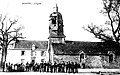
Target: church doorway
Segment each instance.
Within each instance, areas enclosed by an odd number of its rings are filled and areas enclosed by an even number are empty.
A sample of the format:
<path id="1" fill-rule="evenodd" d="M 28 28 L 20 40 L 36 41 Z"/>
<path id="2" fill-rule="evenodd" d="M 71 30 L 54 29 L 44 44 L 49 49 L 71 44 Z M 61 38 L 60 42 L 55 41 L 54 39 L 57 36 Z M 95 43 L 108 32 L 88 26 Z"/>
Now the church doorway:
<path id="1" fill-rule="evenodd" d="M 83 54 L 82 52 L 80 55 L 80 62 L 82 62 L 84 60 L 85 56 L 84 52 Z"/>
<path id="2" fill-rule="evenodd" d="M 109 63 L 113 62 L 113 54 L 110 54 L 109 57 Z"/>

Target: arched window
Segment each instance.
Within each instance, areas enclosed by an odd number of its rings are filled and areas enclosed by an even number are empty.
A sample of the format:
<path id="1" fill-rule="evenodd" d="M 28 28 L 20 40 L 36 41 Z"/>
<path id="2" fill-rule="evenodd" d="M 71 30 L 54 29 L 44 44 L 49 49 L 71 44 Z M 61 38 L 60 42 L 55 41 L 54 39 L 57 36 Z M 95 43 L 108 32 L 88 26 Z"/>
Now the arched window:
<path id="1" fill-rule="evenodd" d="M 113 62 L 115 58 L 115 54 L 111 51 L 108 51 L 109 57 L 109 63 Z"/>
<path id="2" fill-rule="evenodd" d="M 52 24 L 56 24 L 56 17 L 55 15 L 52 19 Z"/>

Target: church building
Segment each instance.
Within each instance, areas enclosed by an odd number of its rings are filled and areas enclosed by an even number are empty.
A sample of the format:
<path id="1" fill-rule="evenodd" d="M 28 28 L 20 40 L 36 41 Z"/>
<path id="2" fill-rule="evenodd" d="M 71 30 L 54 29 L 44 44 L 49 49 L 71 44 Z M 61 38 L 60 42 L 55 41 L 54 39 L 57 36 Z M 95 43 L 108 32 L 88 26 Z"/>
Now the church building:
<path id="1" fill-rule="evenodd" d="M 39 62 L 37 63 L 44 62 L 51 62 L 53 63 L 54 61 L 59 62 L 63 61 L 67 62 L 68 61 L 82 63 L 89 62 L 89 58 L 91 60 L 95 60 L 95 58 L 103 60 L 106 64 L 117 61 L 119 62 L 120 59 L 119 54 L 120 56 L 120 51 L 115 48 L 114 43 L 106 42 L 91 42 L 79 41 L 75 41 L 65 40 L 64 27 L 63 19 L 62 14 L 58 11 L 58 7 L 56 3 L 56 7 L 55 5 L 54 10 L 50 15 L 49 18 L 49 35 L 48 40 L 50 41 L 38 41 L 24 40 L 20 40 L 14 44 L 10 47 L 8 49 L 7 57 L 6 62 L 17 63 L 35 62 Z M 1 55 L 1 51 L 0 49 L 0 53 Z"/>
<path id="2" fill-rule="evenodd" d="M 93 42 L 77 41 L 73 41 L 65 40 L 64 29 L 63 19 L 62 14 L 58 11 L 58 7 L 56 3 L 56 7 L 54 7 L 54 12 L 50 14 L 49 19 L 50 17 L 49 22 L 49 44 L 48 48 L 49 56 L 49 61 L 52 62 L 56 61 L 57 62 L 66 61 L 64 62 L 68 61 L 81 63 L 85 63 L 86 61 L 87 60 L 88 60 L 94 57 L 100 58 L 102 60 L 106 62 L 106 64 L 113 62 L 119 59 L 119 54 L 120 54 L 119 50 L 115 47 L 114 43 L 108 42 Z"/>

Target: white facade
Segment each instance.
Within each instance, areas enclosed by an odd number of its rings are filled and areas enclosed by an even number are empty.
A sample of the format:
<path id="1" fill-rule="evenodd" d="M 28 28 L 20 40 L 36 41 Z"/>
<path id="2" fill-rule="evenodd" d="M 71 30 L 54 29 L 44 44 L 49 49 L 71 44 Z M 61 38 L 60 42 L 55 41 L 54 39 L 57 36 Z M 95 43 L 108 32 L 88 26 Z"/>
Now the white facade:
<path id="1" fill-rule="evenodd" d="M 28 62 L 29 63 L 34 61 L 35 63 L 39 63 L 43 61 L 44 63 L 45 61 L 48 62 L 49 60 L 49 56 L 48 51 L 46 46 L 44 49 L 40 48 L 41 46 L 37 48 L 36 49 L 36 45 L 38 46 L 39 42 L 38 44 L 34 44 L 29 43 L 31 44 L 25 43 L 23 42 L 22 44 L 19 44 L 21 45 L 17 48 L 15 48 L 15 45 L 11 46 L 9 46 L 7 52 L 6 63 L 10 63 L 9 62 L 13 64 L 19 63 L 23 63 L 26 64 Z M 24 43 L 24 45 L 26 45 L 25 48 L 23 48 L 23 44 Z M 43 44 L 39 44 L 42 45 L 43 47 Z M 26 47 L 27 45 L 29 48 Z"/>
<path id="2" fill-rule="evenodd" d="M 31 50 L 26 49 L 28 50 L 22 49 L 8 49 L 7 53 L 6 62 L 7 64 L 9 62 L 14 64 L 24 62 L 22 63 L 30 62 L 31 58 L 30 59 L 31 55 Z M 21 51 L 24 51 L 24 55 L 20 54 L 23 52 Z"/>
<path id="3" fill-rule="evenodd" d="M 32 54 L 32 50 L 31 49 L 8 49 L 8 52 L 7 53 L 6 63 L 9 63 L 9 62 L 14 64 L 16 64 L 16 63 L 24 63 L 24 64 L 28 62 L 30 63 L 33 60 L 34 57 L 35 63 L 37 62 L 37 63 L 40 63 L 41 61 L 46 61 L 46 62 L 48 61 L 48 53 L 47 50 L 35 50 L 35 52 L 33 52 L 33 54 Z M 24 53 L 22 54 L 22 53 Z M 42 53 L 43 52 L 43 53 Z M 34 54 L 35 53 L 35 54 Z"/>

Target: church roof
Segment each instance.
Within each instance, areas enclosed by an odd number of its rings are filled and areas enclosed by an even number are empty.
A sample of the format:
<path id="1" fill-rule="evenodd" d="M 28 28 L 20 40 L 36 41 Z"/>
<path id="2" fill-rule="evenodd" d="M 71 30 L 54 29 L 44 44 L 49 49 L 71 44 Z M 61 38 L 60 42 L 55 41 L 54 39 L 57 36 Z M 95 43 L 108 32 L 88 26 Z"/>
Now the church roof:
<path id="1" fill-rule="evenodd" d="M 111 51 L 116 54 L 120 54 L 120 51 L 116 49 L 116 46 L 112 43 L 98 42 L 91 42 L 77 41 L 65 41 L 65 44 L 59 43 L 53 43 L 52 46 L 53 44 L 54 53 L 58 55 L 64 54 L 65 55 L 70 55 L 68 54 L 73 55 L 77 55 L 81 52 L 83 51 L 84 53 L 89 54 L 107 54 L 109 50 L 110 51 Z M 13 48 L 21 48 L 25 49 L 29 48 L 28 49 L 32 48 L 33 43 L 37 49 L 47 49 L 48 47 L 48 41 L 38 41 L 24 40 L 19 40 L 16 44 L 15 42 L 15 47 Z"/>
<path id="2" fill-rule="evenodd" d="M 48 41 L 38 41 L 26 40 L 20 40 L 16 43 L 15 44 L 15 48 L 26 48 L 24 49 L 28 48 L 32 48 L 33 43 L 37 49 L 47 49 L 48 47 Z"/>
<path id="3" fill-rule="evenodd" d="M 115 54 L 120 54 L 120 51 L 117 51 L 115 45 L 109 43 L 101 42 L 90 42 L 76 41 L 64 41 L 67 43 L 63 44 L 59 44 L 53 43 L 53 47 L 55 55 L 56 54 L 65 54 L 69 55 L 70 53 L 70 55 L 74 54 L 72 55 L 76 54 L 74 55 L 78 54 L 83 51 L 84 53 L 89 54 L 108 54 L 108 51 L 111 51 L 117 53 Z"/>

